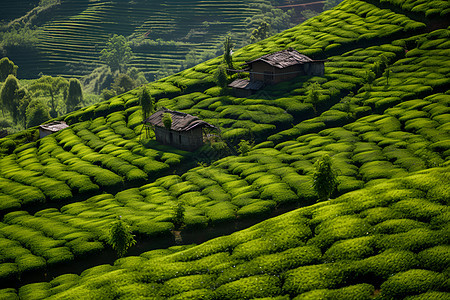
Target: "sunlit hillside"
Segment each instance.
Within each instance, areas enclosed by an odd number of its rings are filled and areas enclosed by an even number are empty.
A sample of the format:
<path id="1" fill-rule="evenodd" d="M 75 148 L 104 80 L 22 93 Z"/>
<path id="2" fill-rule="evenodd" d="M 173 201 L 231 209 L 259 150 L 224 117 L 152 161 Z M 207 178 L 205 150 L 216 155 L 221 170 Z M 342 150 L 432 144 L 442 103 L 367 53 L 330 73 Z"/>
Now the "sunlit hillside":
<path id="1" fill-rule="evenodd" d="M 36 127 L 0 140 L 0 283 L 0 298 L 9 299 L 123 299 L 357 299 L 448 299 L 450 166 L 450 50 L 449 3 L 445 1 L 346 0 L 335 8 L 292 28 L 233 52 L 233 65 L 238 68 L 245 62 L 290 47 L 315 59 L 326 59 L 324 76 L 301 76 L 263 89 L 245 98 L 232 96 L 230 91 L 217 86 L 214 75 L 224 59 L 219 57 L 147 85 L 158 106 L 191 114 L 220 128 L 220 137 L 193 152 L 184 151 L 156 142 L 153 131 L 144 130 L 139 99 L 142 89 L 137 89 L 61 117 L 70 127 L 38 140 Z M 316 162 L 326 155 L 330 157 L 338 183 L 329 200 L 319 202 L 313 179 L 316 173 Z M 125 257 L 116 260 L 109 242 L 111 224 L 120 217 L 135 236 L 137 242 Z M 180 204 L 185 210 L 181 229 L 174 213 Z M 248 141 L 248 152 L 238 145 Z M 240 75 L 228 76 L 229 83 Z"/>

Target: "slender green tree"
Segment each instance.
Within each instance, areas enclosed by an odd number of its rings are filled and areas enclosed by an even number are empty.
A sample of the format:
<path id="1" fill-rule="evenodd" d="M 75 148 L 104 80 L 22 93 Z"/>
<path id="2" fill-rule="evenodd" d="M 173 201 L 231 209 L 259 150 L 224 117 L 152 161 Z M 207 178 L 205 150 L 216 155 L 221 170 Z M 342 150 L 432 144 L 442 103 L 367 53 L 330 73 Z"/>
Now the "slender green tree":
<path id="1" fill-rule="evenodd" d="M 318 196 L 318 200 L 321 201 L 328 200 L 336 188 L 338 183 L 337 178 L 337 173 L 333 170 L 332 165 L 331 158 L 326 154 L 316 161 L 315 166 L 315 171 L 313 175 L 313 186 Z"/>
<path id="2" fill-rule="evenodd" d="M 369 90 L 373 89 L 372 88 L 372 85 L 376 77 L 376 74 L 371 70 L 367 70 L 365 75 L 364 78 L 365 81 L 368 86 Z"/>
<path id="3" fill-rule="evenodd" d="M 144 87 L 141 92 L 139 98 L 142 109 L 143 120 L 146 120 L 154 110 L 154 100 L 150 93 L 150 92 L 147 87 Z"/>
<path id="4" fill-rule="evenodd" d="M 222 90 L 226 89 L 227 85 L 227 74 L 223 65 L 219 65 L 221 66 L 218 66 L 214 74 L 214 80 L 217 85 L 218 86 L 222 88 Z"/>
<path id="5" fill-rule="evenodd" d="M 39 125 L 49 120 L 50 116 L 48 107 L 42 100 L 38 99 L 33 99 L 29 104 L 26 109 L 26 120 L 27 128 Z"/>
<path id="6" fill-rule="evenodd" d="M 184 205 L 182 201 L 178 200 L 178 201 L 174 208 L 173 217 L 173 222 L 175 229 L 175 230 L 179 230 L 184 224 L 185 213 L 185 209 Z"/>
<path id="7" fill-rule="evenodd" d="M 15 123 L 18 118 L 19 97 L 17 92 L 19 91 L 20 87 L 19 81 L 17 79 L 14 75 L 10 74 L 7 78 L 2 88 L 0 95 L 2 110 L 5 109 L 10 112 L 10 113 Z"/>
<path id="8" fill-rule="evenodd" d="M 139 97 L 141 108 L 142 106 L 142 111 L 143 121 L 145 121 L 150 115 L 153 112 L 154 108 L 154 100 L 150 93 L 150 92 L 147 87 L 144 87 L 141 92 Z M 149 136 L 149 127 L 144 125 L 147 139 Z"/>
<path id="9" fill-rule="evenodd" d="M 105 47 L 101 52 L 100 60 L 110 67 L 111 71 L 115 71 L 124 72 L 126 65 L 131 59 L 133 55 L 131 48 L 125 37 L 121 35 L 114 34 L 108 41 Z"/>
<path id="10" fill-rule="evenodd" d="M 320 93 L 319 88 L 320 90 L 320 85 L 316 82 L 312 82 L 314 83 L 309 84 L 307 88 L 307 95 L 306 102 L 312 103 L 314 111 L 317 115 L 317 105 L 319 101 L 320 97 Z"/>
<path id="11" fill-rule="evenodd" d="M 164 113 L 162 117 L 162 121 L 163 123 L 165 128 L 167 129 L 171 129 L 172 122 L 172 118 L 170 113 Z"/>
<path id="12" fill-rule="evenodd" d="M 69 82 L 66 105 L 67 109 L 67 112 L 71 112 L 75 110 L 82 103 L 83 99 L 83 93 L 80 81 L 79 80 L 75 78 L 70 78 Z"/>
<path id="13" fill-rule="evenodd" d="M 119 218 L 111 224 L 109 232 L 108 243 L 116 252 L 118 257 L 123 257 L 127 253 L 128 249 L 136 243 L 134 236 L 130 231 L 129 226 Z"/>
<path id="14" fill-rule="evenodd" d="M 58 102 L 62 103 L 66 102 L 64 101 L 67 97 L 69 83 L 66 78 L 60 77 L 54 77 L 46 75 L 36 80 L 29 88 L 32 91 L 50 96 L 50 108 L 51 106 L 50 114 L 53 118 L 57 117 L 58 113 Z"/>
<path id="15" fill-rule="evenodd" d="M 4 57 L 0 59 L 0 82 L 1 82 L 5 81 L 8 76 L 11 75 L 17 76 L 18 65 L 17 67 L 8 57 Z"/>
<path id="16" fill-rule="evenodd" d="M 233 43 L 231 37 L 227 35 L 223 44 L 224 48 L 224 55 L 223 57 L 225 62 L 229 69 L 234 69 L 232 58 L 232 50 L 235 44 Z"/>
<path id="17" fill-rule="evenodd" d="M 386 85 L 389 85 L 389 80 L 391 73 L 391 72 L 389 68 L 386 68 L 383 74 L 386 78 Z"/>

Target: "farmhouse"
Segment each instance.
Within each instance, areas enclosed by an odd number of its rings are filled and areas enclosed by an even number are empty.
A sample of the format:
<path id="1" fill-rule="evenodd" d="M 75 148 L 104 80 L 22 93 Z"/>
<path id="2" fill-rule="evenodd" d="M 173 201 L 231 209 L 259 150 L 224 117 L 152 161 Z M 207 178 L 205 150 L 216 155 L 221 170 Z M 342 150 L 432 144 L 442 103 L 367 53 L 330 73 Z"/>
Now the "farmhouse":
<path id="1" fill-rule="evenodd" d="M 264 86 L 274 84 L 292 79 L 299 75 L 320 76 L 324 76 L 324 60 L 314 60 L 306 56 L 291 48 L 284 50 L 262 56 L 250 62 L 246 62 L 247 68 L 243 69 L 250 74 L 250 80 L 237 79 L 230 84 L 229 87 L 233 88 L 233 93 L 237 96 L 246 96 L 251 94 L 255 91 L 260 89 Z"/>
<path id="2" fill-rule="evenodd" d="M 188 114 L 163 108 L 156 112 L 147 119 L 143 121 L 144 124 L 148 124 L 154 127 L 154 129 L 156 140 L 163 144 L 171 145 L 180 149 L 192 151 L 203 145 L 204 129 L 217 129 L 217 127 L 189 114 Z M 164 113 L 170 113 L 172 120 L 171 128 L 169 129 L 165 128 L 162 119 Z"/>
<path id="3" fill-rule="evenodd" d="M 39 128 L 39 137 L 42 138 L 50 134 L 52 134 L 68 127 L 70 127 L 63 121 L 54 121 L 49 123 L 40 125 Z"/>

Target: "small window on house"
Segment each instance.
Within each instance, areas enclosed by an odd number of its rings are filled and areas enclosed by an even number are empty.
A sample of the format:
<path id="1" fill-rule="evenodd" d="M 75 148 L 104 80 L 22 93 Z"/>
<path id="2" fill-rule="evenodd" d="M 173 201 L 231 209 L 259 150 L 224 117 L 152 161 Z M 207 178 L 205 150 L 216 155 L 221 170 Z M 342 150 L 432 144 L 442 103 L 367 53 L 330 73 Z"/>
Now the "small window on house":
<path id="1" fill-rule="evenodd" d="M 179 136 L 179 144 L 182 144 L 182 137 L 180 133 Z"/>

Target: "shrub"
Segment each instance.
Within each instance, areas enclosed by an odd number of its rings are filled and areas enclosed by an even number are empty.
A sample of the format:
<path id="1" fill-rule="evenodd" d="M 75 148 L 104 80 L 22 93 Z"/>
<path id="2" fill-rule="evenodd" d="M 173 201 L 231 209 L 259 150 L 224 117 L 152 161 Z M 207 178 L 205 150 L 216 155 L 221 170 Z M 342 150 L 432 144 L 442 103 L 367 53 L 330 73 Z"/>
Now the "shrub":
<path id="1" fill-rule="evenodd" d="M 386 279 L 393 274 L 399 272 L 405 271 L 414 267 L 417 266 L 418 262 L 415 255 L 412 252 L 406 251 L 389 250 L 374 256 L 369 257 L 358 262 L 355 266 L 359 271 L 361 275 L 365 274 L 366 275 L 375 276 L 375 278 L 379 278 Z"/>
<path id="2" fill-rule="evenodd" d="M 438 272 L 442 272 L 443 271 L 450 266 L 450 247 L 447 245 L 440 245 L 435 247 L 429 248 L 419 253 L 417 257 L 420 263 L 423 268 Z"/>
<path id="3" fill-rule="evenodd" d="M 0 289 L 0 299 L 5 300 L 19 300 L 19 296 L 17 294 L 16 290 L 13 288 L 6 288 L 4 289 Z"/>
<path id="4" fill-rule="evenodd" d="M 34 283 L 23 286 L 19 289 L 18 294 L 20 299 L 44 299 L 50 296 L 50 290 L 51 286 L 50 283 L 45 282 L 42 282 L 38 283 Z"/>
<path id="5" fill-rule="evenodd" d="M 413 269 L 395 275 L 391 277 L 381 285 L 381 292 L 384 297 L 397 299 L 405 297 L 409 295 L 419 294 L 428 291 L 444 289 L 446 282 L 446 277 L 442 274 L 427 270 Z"/>
<path id="6" fill-rule="evenodd" d="M 205 208 L 206 212 L 206 216 L 211 219 L 212 224 L 217 223 L 224 222 L 232 220 L 234 220 L 236 216 L 236 211 L 235 213 L 236 208 L 234 205 L 229 202 L 221 202 L 207 208 Z"/>
<path id="7" fill-rule="evenodd" d="M 276 204 L 274 201 L 260 201 L 253 203 L 243 206 L 237 211 L 237 215 L 243 217 L 261 217 L 268 216 Z M 236 205 L 236 202 L 232 202 L 235 203 Z"/>
<path id="8" fill-rule="evenodd" d="M 215 290 L 216 297 L 223 299 L 231 299 L 254 298 L 261 297 L 274 296 L 278 295 L 281 291 L 281 282 L 279 278 L 275 276 L 265 275 L 258 275 L 245 278 L 222 285 Z"/>
<path id="9" fill-rule="evenodd" d="M 284 276 L 285 279 L 283 287 L 283 292 L 291 294 L 299 294 L 318 289 L 326 289 L 338 287 L 340 285 L 345 282 L 344 274 L 342 266 L 335 264 L 324 264 L 320 265 L 303 266 L 290 271 L 286 272 Z"/>
<path id="10" fill-rule="evenodd" d="M 341 241 L 335 243 L 326 251 L 323 258 L 327 261 L 351 260 L 355 260 L 365 258 L 371 255 L 373 255 L 374 251 L 373 246 L 373 236 L 363 237 L 357 238 Z"/>
<path id="11" fill-rule="evenodd" d="M 203 274 L 200 275 L 183 276 L 171 279 L 165 282 L 159 292 L 159 295 L 163 297 L 167 297 L 186 292 L 193 290 L 209 288 L 213 281 L 211 276 Z"/>
<path id="12" fill-rule="evenodd" d="M 370 227 L 366 221 L 351 215 L 345 216 L 338 216 L 333 218 L 329 218 L 321 223 L 316 227 L 316 235 L 308 241 L 308 244 L 315 245 L 322 249 L 325 249 L 332 245 L 335 242 L 339 240 L 353 238 L 365 235 Z"/>
<path id="13" fill-rule="evenodd" d="M 375 289 L 372 285 L 364 283 L 345 287 L 338 289 L 323 289 L 315 290 L 308 292 L 302 294 L 294 298 L 294 300 L 319 299 L 355 299 L 372 299 Z"/>
<path id="14" fill-rule="evenodd" d="M 36 271 L 42 271 L 46 266 L 46 260 L 41 257 L 30 254 L 26 254 L 22 256 L 16 259 L 16 260 L 19 271 L 19 272 Z"/>

